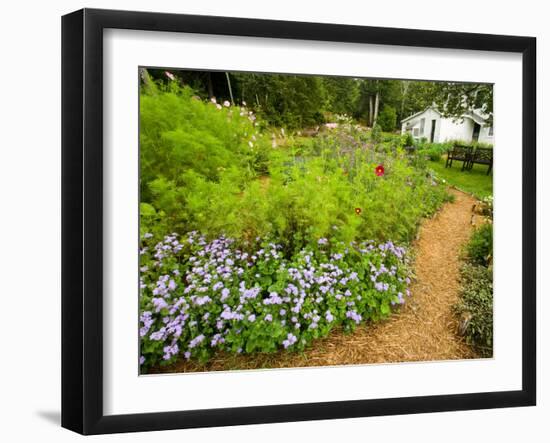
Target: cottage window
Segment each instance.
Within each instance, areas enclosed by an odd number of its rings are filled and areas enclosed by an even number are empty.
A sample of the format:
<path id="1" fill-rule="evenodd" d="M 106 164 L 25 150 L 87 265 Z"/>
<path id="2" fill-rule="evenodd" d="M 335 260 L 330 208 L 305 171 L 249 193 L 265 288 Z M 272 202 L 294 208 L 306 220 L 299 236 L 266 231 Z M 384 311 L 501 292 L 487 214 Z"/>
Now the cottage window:
<path id="1" fill-rule="evenodd" d="M 418 137 L 419 133 L 419 129 L 420 128 L 417 127 L 413 128 L 413 135 L 414 137 Z"/>
<path id="2" fill-rule="evenodd" d="M 422 135 L 424 134 L 425 122 L 425 118 L 422 118 L 420 121 L 420 134 Z"/>

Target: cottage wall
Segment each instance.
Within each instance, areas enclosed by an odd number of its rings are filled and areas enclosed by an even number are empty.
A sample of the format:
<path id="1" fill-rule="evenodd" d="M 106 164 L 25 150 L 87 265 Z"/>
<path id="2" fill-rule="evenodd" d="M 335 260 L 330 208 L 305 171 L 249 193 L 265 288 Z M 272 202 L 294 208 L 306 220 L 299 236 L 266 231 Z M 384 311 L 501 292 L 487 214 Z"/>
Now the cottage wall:
<path id="1" fill-rule="evenodd" d="M 452 140 L 461 140 L 467 142 L 471 142 L 474 126 L 474 122 L 468 118 L 464 118 L 462 122 L 459 120 L 454 122 L 450 117 L 445 119 L 441 119 L 441 129 L 439 142 L 444 142 Z"/>
<path id="2" fill-rule="evenodd" d="M 424 137 L 428 139 L 430 138 L 431 130 L 432 120 L 436 120 L 436 126 L 434 136 L 434 141 L 437 142 L 439 137 L 441 117 L 439 113 L 431 109 L 428 109 L 411 120 L 402 123 L 402 135 L 410 131 L 414 138 L 419 139 Z M 422 129 L 422 119 L 424 119 L 424 126 Z"/>
<path id="3" fill-rule="evenodd" d="M 465 117 L 462 121 L 458 120 L 454 122 L 452 118 L 442 118 L 438 112 L 430 108 L 412 119 L 402 123 L 401 133 L 404 134 L 410 132 L 416 140 L 423 138 L 430 139 L 432 120 L 436 120 L 434 136 L 434 142 L 439 143 L 454 140 L 460 140 L 466 142 L 471 142 L 474 128 L 474 120 Z M 490 130 L 490 126 L 482 126 L 480 132 L 478 141 L 480 142 L 493 144 L 494 136 L 489 134 Z M 421 121 L 423 118 L 425 122 L 423 129 Z"/>
<path id="4" fill-rule="evenodd" d="M 478 141 L 484 143 L 494 144 L 494 132 L 491 136 L 490 133 L 490 126 L 482 126 L 481 129 Z"/>

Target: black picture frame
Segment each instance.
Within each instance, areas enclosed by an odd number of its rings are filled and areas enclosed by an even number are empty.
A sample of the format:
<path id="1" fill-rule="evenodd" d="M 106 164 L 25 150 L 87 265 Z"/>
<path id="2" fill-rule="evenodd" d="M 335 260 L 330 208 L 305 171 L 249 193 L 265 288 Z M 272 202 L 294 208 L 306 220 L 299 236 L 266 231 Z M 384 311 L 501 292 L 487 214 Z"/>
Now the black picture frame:
<path id="1" fill-rule="evenodd" d="M 524 406 L 536 405 L 536 38 L 418 30 L 189 15 L 84 9 L 63 16 L 62 21 L 62 426 L 82 434 L 95 434 L 280 422 Z M 508 52 L 521 54 L 523 70 L 522 125 L 522 222 L 522 390 L 493 392 L 299 404 L 291 404 L 107 416 L 103 412 L 103 300 L 102 296 L 103 236 L 103 153 L 102 149 L 103 125 L 103 30 L 109 28 L 308 40 Z"/>

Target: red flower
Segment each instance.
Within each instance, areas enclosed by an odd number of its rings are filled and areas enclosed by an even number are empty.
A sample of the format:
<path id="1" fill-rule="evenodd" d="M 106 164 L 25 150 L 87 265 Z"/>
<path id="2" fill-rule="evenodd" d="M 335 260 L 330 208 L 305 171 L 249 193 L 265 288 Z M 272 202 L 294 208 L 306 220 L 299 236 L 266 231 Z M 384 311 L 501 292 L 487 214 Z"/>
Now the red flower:
<path id="1" fill-rule="evenodd" d="M 375 174 L 380 177 L 381 176 L 383 176 L 385 172 L 384 166 L 381 164 L 379 164 L 375 169 Z"/>
<path id="2" fill-rule="evenodd" d="M 358 215 L 360 215 L 362 211 L 362 209 L 358 207 L 355 208 L 355 213 Z"/>

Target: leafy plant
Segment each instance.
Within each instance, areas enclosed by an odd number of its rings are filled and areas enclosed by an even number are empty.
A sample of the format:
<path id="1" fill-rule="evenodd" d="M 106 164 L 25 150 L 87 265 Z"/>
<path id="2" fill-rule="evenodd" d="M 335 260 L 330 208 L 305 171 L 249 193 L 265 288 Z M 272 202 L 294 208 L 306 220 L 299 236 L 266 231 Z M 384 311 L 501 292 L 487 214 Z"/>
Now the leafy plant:
<path id="1" fill-rule="evenodd" d="M 415 142 L 414 138 L 410 132 L 407 132 L 404 137 L 404 146 L 411 147 L 415 145 Z"/>
<path id="2" fill-rule="evenodd" d="M 473 233 L 466 247 L 467 254 L 467 260 L 461 268 L 461 285 L 460 300 L 454 307 L 455 312 L 460 316 L 462 324 L 462 332 L 466 337 L 467 341 L 484 357 L 491 357 L 493 346 L 493 283 L 492 260 L 492 224 L 487 223 L 482 225 Z"/>
<path id="3" fill-rule="evenodd" d="M 467 341 L 477 349 L 481 356 L 486 357 L 491 357 L 493 348 L 493 283 L 492 268 L 466 263 L 461 270 L 461 298 L 458 304 L 454 308 L 456 313 L 464 319 L 468 320 L 464 331 Z"/>
<path id="4" fill-rule="evenodd" d="M 189 88 L 171 86 L 142 94 L 141 179 L 141 232 L 185 232 L 199 230 L 210 239 L 226 234 L 241 244 L 256 237 L 271 236 L 283 245 L 285 254 L 298 250 L 322 237 L 334 235 L 340 240 L 346 242 L 368 238 L 405 242 L 413 239 L 422 217 L 433 213 L 448 197 L 443 186 L 436 185 L 424 172 L 410 165 L 405 157 L 399 153 L 403 141 L 401 136 L 378 131 L 379 149 L 369 147 L 370 136 L 347 124 L 314 138 L 288 137 L 282 146 L 272 147 L 268 135 L 257 129 L 251 114 L 242 108 L 197 100 Z M 378 164 L 385 165 L 385 173 L 379 177 L 374 173 Z M 361 208 L 361 214 L 356 214 L 355 208 Z M 335 234 L 332 226 L 340 229 Z"/>
<path id="5" fill-rule="evenodd" d="M 378 117 L 377 122 L 380 126 L 383 131 L 390 132 L 395 130 L 397 123 L 397 114 L 396 109 L 391 106 L 387 105 L 383 107 L 383 108 Z"/>
<path id="6" fill-rule="evenodd" d="M 409 292 L 407 288 L 409 282 L 406 250 L 390 242 L 378 244 L 371 241 L 347 244 L 324 238 L 292 255 L 289 259 L 284 258 L 281 245 L 265 239 L 258 239 L 241 250 L 232 239 L 221 237 L 208 242 L 204 236 L 192 231 L 181 239 L 174 234 L 164 236 L 158 242 L 150 232 L 143 235 L 140 256 L 140 332 L 141 364 L 143 372 L 153 365 L 171 363 L 181 356 L 206 361 L 218 350 L 235 353 L 274 352 L 280 349 L 301 350 L 317 338 L 327 335 L 338 324 L 351 331 L 367 320 L 376 321 L 388 317 L 393 307 L 404 303 Z"/>
<path id="7" fill-rule="evenodd" d="M 489 223 L 485 223 L 478 227 L 474 232 L 466 247 L 468 258 L 473 264 L 487 266 L 492 262 L 493 244 L 493 226 Z"/>
<path id="8" fill-rule="evenodd" d="M 382 129 L 379 124 L 375 124 L 371 131 L 371 139 L 372 143 L 376 145 L 382 141 Z"/>
<path id="9" fill-rule="evenodd" d="M 420 142 L 418 146 L 417 154 L 428 157 L 432 161 L 439 161 L 444 154 L 450 149 L 452 148 L 453 142 L 438 143 L 434 143 Z"/>

